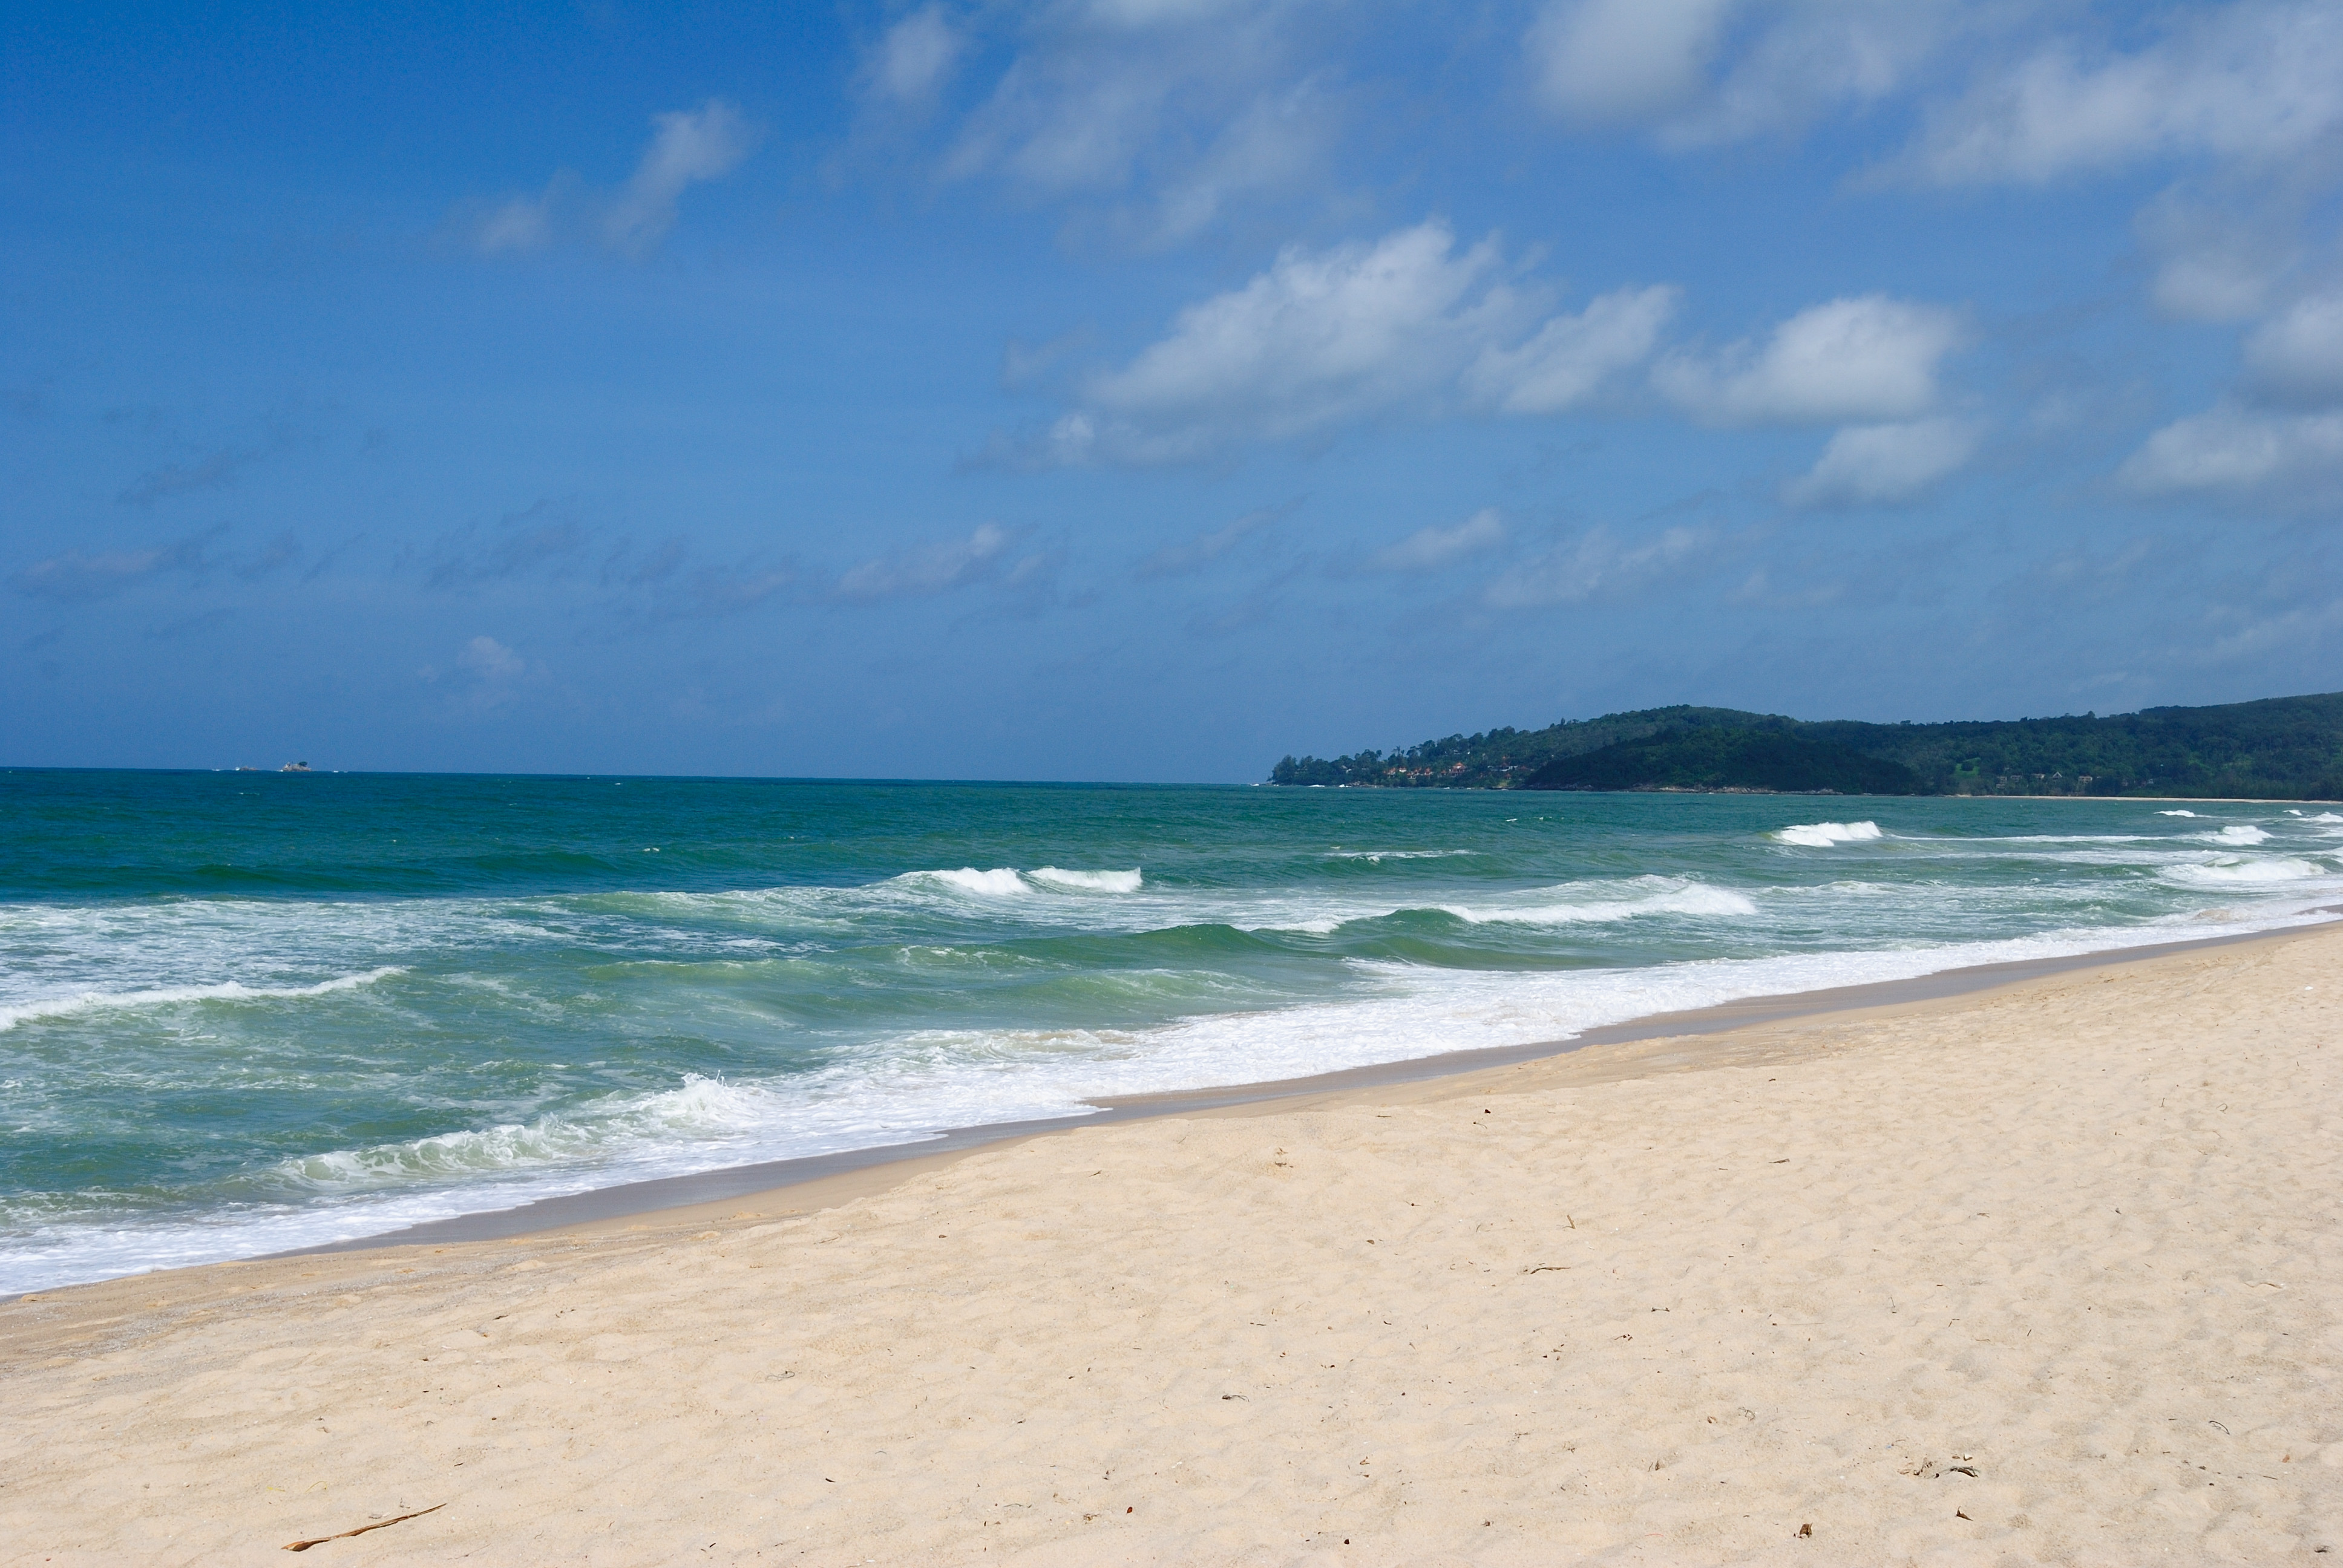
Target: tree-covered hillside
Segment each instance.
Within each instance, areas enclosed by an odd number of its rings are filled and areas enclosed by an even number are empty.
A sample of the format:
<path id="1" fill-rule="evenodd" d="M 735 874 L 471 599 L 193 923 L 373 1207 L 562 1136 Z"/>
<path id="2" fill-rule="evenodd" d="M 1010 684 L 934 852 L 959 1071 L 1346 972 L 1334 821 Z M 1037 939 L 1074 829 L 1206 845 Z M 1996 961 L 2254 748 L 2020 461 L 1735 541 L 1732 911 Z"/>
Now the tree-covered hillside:
<path id="1" fill-rule="evenodd" d="M 1288 757 L 1272 770 L 1272 782 L 1397 788 L 1518 788 L 1564 759 L 1665 734 L 1693 739 L 1702 730 L 1787 734 L 1843 748 L 1909 769 L 1924 793 L 2227 796 L 2273 799 L 2343 799 L 2343 692 L 2202 708 L 2159 708 L 2125 715 L 1886 725 L 1848 720 L 1809 721 L 1725 709 L 1678 707 L 1620 713 L 1527 731 L 1507 729 L 1427 742 L 1385 753 L 1370 750 L 1331 759 Z M 1689 756 L 1680 747 L 1649 749 L 1644 777 L 1601 788 L 1685 788 L 1661 776 Z"/>

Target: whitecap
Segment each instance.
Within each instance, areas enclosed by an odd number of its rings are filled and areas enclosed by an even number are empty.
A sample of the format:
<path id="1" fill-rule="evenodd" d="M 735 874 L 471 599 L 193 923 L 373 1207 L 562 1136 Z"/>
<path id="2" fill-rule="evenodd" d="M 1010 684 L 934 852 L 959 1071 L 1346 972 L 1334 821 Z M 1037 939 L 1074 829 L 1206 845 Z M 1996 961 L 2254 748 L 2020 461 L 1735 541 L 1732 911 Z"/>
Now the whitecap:
<path id="1" fill-rule="evenodd" d="M 1477 856 L 1481 851 L 1461 849 L 1450 849 L 1363 851 L 1338 849 L 1328 851 L 1326 858 L 1343 859 L 1363 859 L 1375 864 L 1384 860 L 1427 859 Z"/>
<path id="2" fill-rule="evenodd" d="M 2157 814 L 2167 817 L 2193 819 L 2197 815 L 2194 811 L 2184 809 L 2161 810 Z"/>
<path id="3" fill-rule="evenodd" d="M 164 987 L 126 992 L 88 991 L 0 1007 L 0 1032 L 30 1020 L 66 1016 L 90 1010 L 133 1009 L 214 1000 L 234 1001 L 307 998 L 349 990 L 407 971 L 402 966 L 391 966 L 299 987 L 254 987 L 233 981 L 197 986 Z"/>
<path id="4" fill-rule="evenodd" d="M 2288 882 L 2328 875 L 2328 869 L 2311 860 L 2288 857 L 2274 857 L 2249 860 L 2236 859 L 2165 867 L 2160 874 L 2169 880 L 2194 885 L 2223 885 Z"/>
<path id="5" fill-rule="evenodd" d="M 2212 832 L 2190 836 L 2203 840 L 2228 846 L 2249 846 L 2261 844 L 2268 840 L 2270 834 L 2261 828 L 2248 824 L 2230 824 Z"/>
<path id="6" fill-rule="evenodd" d="M 1029 873 L 1029 879 L 1035 884 L 1058 890 L 1126 894 L 1139 891 L 1143 882 L 1141 868 L 1126 870 L 1079 870 L 1043 866 Z"/>
<path id="7" fill-rule="evenodd" d="M 1472 924 L 1507 923 L 1550 925 L 1613 921 L 1644 916 L 1673 914 L 1719 917 L 1747 917 L 1757 913 L 1756 904 L 1741 893 L 1693 881 L 1651 877 L 1637 879 L 1625 886 L 1639 890 L 1624 898 L 1586 897 L 1596 890 L 1585 885 L 1568 885 L 1543 890 L 1547 893 L 1580 892 L 1582 897 L 1544 902 L 1479 907 L 1443 905 L 1438 909 Z"/>
<path id="8" fill-rule="evenodd" d="M 1031 890 L 1015 869 L 979 869 L 972 867 L 954 869 L 936 869 L 908 872 L 889 879 L 898 884 L 925 884 L 940 886 L 960 893 L 986 897 L 1009 897 L 1028 893 Z"/>
<path id="9" fill-rule="evenodd" d="M 1851 823 L 1827 822 L 1788 826 L 1769 835 L 1779 842 L 1805 847 L 1828 848 L 1837 844 L 1880 839 L 1885 835 L 1875 821 L 1865 820 Z"/>

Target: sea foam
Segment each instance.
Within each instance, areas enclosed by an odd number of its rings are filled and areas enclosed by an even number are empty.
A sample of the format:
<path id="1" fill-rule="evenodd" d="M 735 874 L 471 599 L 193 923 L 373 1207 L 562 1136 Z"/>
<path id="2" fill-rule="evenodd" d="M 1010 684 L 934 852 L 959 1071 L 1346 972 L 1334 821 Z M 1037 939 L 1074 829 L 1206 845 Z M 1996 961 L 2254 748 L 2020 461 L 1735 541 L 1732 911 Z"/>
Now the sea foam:
<path id="1" fill-rule="evenodd" d="M 1826 848 L 1840 844 L 1879 839 L 1884 836 L 1876 822 L 1868 820 L 1849 823 L 1829 822 L 1789 826 L 1777 830 L 1770 836 L 1779 842 L 1804 847 Z"/>
<path id="2" fill-rule="evenodd" d="M 141 1009 L 197 1002 L 260 1000 L 310 998 L 354 989 L 406 972 L 404 966 L 386 966 L 359 974 L 339 977 L 309 985 L 292 987 L 255 987 L 234 981 L 197 986 L 164 987 L 125 992 L 85 991 L 0 1007 L 0 1032 L 29 1020 L 66 1016 L 94 1010 Z"/>
<path id="3" fill-rule="evenodd" d="M 1604 885 L 1568 885 L 1539 890 L 1534 902 L 1491 906 L 1440 905 L 1441 910 L 1473 924 L 1508 922 L 1536 925 L 1562 925 L 1664 915 L 1743 917 L 1757 914 L 1757 904 L 1741 893 L 1691 881 L 1649 877 L 1635 879 L 1621 890 L 1624 896 L 1604 897 Z M 1578 895 L 1562 899 L 1550 897 L 1559 892 Z"/>
<path id="4" fill-rule="evenodd" d="M 2169 880 L 2192 885 L 2226 885 L 2288 882 L 2330 875 L 2328 869 L 2310 860 L 2288 857 L 2274 857 L 2251 860 L 2231 859 L 2167 866 L 2160 874 Z"/>

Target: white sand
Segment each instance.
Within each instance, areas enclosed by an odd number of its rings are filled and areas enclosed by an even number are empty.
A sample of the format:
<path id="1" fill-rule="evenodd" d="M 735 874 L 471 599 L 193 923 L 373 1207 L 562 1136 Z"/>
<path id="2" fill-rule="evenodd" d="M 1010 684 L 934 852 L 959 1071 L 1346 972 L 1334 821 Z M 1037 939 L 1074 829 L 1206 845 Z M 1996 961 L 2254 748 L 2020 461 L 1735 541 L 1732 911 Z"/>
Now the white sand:
<path id="1" fill-rule="evenodd" d="M 0 1309 L 0 1556 L 28 1563 L 284 1563 L 278 1545 L 444 1502 L 440 1513 L 318 1547 L 302 1562 L 683 1563 L 2073 1563 L 2343 1562 L 2343 931 L 2324 931 L 2075 973 L 1961 1000 L 1632 1047 L 1275 1111 L 1083 1130 L 928 1166 L 890 1191 L 776 1223 L 809 1188 L 735 1205 L 766 1216 L 196 1270 L 79 1289 Z"/>

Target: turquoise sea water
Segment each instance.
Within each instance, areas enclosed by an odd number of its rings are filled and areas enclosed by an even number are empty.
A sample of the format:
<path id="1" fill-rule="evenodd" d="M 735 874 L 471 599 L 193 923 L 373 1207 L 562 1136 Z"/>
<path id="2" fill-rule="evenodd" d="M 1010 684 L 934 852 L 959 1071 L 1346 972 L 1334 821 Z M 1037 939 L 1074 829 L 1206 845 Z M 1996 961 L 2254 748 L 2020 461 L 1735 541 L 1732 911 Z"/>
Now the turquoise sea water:
<path id="1" fill-rule="evenodd" d="M 919 1139 L 943 1128 L 1082 1112 L 1084 1097 L 1274 1079 L 1463 1049 L 1537 1041 L 1659 1010 L 1993 961 L 2291 924 L 2343 896 L 2343 817 L 2317 808 L 2156 802 L 1551 795 L 1172 788 L 13 770 L 0 783 L 0 1292 L 283 1249 L 630 1180 Z"/>

